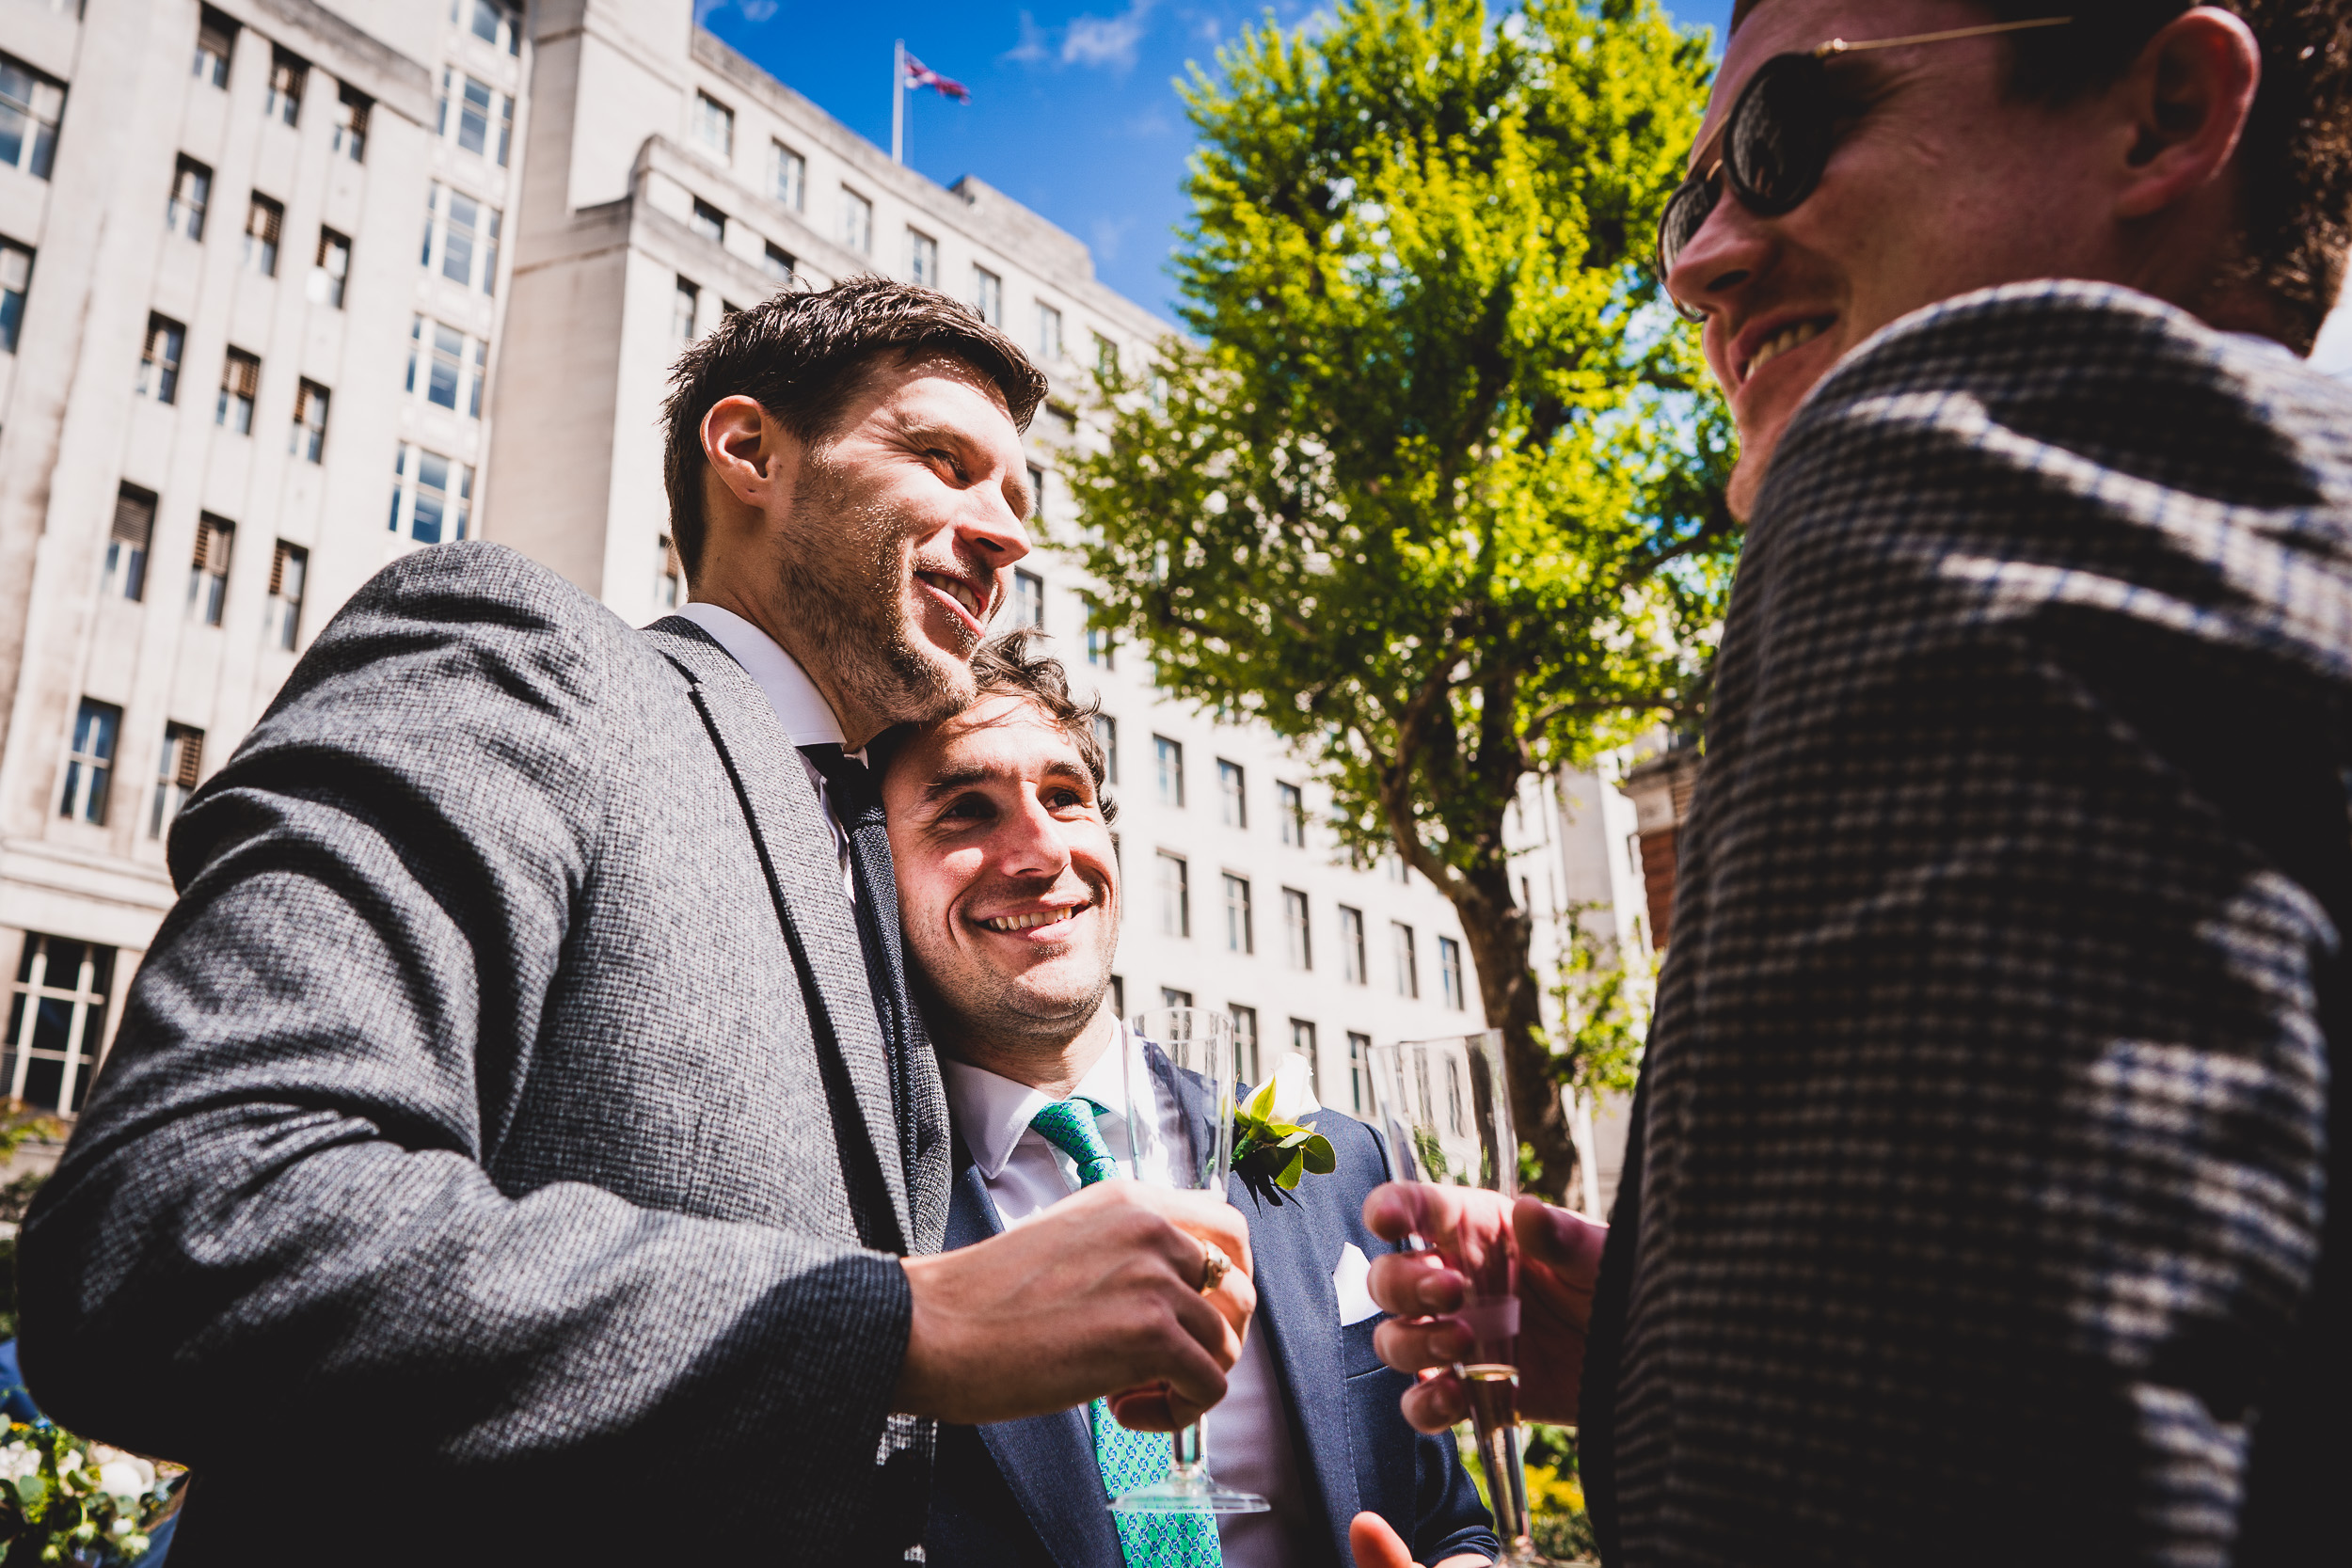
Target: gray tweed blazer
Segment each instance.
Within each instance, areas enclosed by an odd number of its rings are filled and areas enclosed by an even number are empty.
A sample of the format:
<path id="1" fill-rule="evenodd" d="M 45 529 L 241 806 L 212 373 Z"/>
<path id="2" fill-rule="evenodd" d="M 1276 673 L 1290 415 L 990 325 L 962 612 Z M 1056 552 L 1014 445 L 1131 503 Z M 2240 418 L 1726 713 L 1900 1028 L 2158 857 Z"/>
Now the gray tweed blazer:
<path id="1" fill-rule="evenodd" d="M 2318 1560 L 2344 1447 L 2344 931 L 2352 911 L 2346 772 L 2352 751 L 2352 389 L 2126 290 L 2047 282 L 1973 294 L 1905 318 L 1835 370 L 1790 424 L 1759 499 L 1732 600 L 1625 1186 L 1603 1271 L 1585 1391 L 1586 1480 L 1613 1564 L 2280 1563 Z"/>
<path id="2" fill-rule="evenodd" d="M 733 659 L 685 620 L 634 631 L 576 589 L 508 549 L 474 543 L 417 553 L 380 574 L 328 625 L 253 734 L 189 804 L 170 836 L 179 899 L 137 974 L 109 1065 L 23 1236 L 24 1368 L 42 1407 L 72 1429 L 196 1469 L 173 1562 L 610 1560 L 656 1549 L 664 1560 L 874 1560 L 919 1538 L 930 1433 L 886 1414 L 910 1324 L 899 1251 L 938 1246 L 949 1180 L 945 1104 L 928 1049 L 910 1073 L 917 1104 L 894 1108 L 888 1061 L 828 826 L 769 703 Z"/>

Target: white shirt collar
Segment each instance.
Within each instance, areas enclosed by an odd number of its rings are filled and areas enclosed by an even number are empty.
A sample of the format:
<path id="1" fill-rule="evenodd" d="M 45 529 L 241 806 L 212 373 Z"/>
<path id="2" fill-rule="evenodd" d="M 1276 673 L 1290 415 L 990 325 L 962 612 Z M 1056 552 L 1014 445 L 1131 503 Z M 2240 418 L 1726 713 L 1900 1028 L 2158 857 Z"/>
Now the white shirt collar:
<path id="1" fill-rule="evenodd" d="M 675 611 L 707 632 L 751 675 L 773 706 L 791 744 L 797 747 L 824 743 L 846 744 L 843 730 L 820 691 L 795 659 L 757 626 L 723 608 L 702 602 L 691 602 Z"/>
<path id="2" fill-rule="evenodd" d="M 1001 1176 L 1036 1113 L 1057 1099 L 1041 1090 L 942 1053 L 940 1062 L 953 1121 L 984 1180 L 993 1181 Z M 1124 1021 L 1114 1020 L 1115 1037 L 1075 1086 L 1072 1097 L 1090 1100 L 1106 1109 L 1098 1120 L 1122 1132 L 1126 1119 L 1126 1077 L 1123 1062 L 1131 1043 Z"/>

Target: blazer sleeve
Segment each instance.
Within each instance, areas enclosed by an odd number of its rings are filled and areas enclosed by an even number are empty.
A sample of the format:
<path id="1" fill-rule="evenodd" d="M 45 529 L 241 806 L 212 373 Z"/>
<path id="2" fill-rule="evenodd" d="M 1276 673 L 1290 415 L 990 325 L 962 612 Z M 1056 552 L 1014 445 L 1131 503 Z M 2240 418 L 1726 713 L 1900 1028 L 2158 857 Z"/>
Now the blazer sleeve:
<path id="1" fill-rule="evenodd" d="M 867 1497 L 911 1311 L 897 1260 L 788 1227 L 647 1210 L 579 1181 L 509 1196 L 485 1167 L 564 949 L 569 911 L 591 875 L 623 706 L 607 690 L 634 634 L 572 589 L 501 549 L 452 546 L 382 573 L 329 626 L 246 743 L 183 812 L 169 847 L 181 895 L 136 975 L 109 1066 L 23 1234 L 24 1363 L 42 1405 L 63 1423 L 195 1466 L 234 1468 L 292 1433 L 351 1458 L 467 1475 L 609 1476 L 620 1451 L 638 1497 L 688 1496 L 755 1450 L 754 1487 L 788 1483 L 804 1499 Z"/>

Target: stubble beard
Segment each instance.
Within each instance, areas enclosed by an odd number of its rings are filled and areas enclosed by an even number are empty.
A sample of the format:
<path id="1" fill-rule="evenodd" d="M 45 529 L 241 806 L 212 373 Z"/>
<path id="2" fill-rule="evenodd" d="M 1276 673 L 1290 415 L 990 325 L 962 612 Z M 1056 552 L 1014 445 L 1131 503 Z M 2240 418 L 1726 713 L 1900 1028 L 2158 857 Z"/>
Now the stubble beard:
<path id="1" fill-rule="evenodd" d="M 977 644 L 949 657 L 924 639 L 906 611 L 906 542 L 917 531 L 902 510 L 861 496 L 851 476 L 817 453 L 804 458 L 795 484 L 794 525 L 780 542 L 776 571 L 779 617 L 807 628 L 803 645 L 822 657 L 845 705 L 891 724 L 933 722 L 958 714 L 978 695 L 968 663 Z"/>

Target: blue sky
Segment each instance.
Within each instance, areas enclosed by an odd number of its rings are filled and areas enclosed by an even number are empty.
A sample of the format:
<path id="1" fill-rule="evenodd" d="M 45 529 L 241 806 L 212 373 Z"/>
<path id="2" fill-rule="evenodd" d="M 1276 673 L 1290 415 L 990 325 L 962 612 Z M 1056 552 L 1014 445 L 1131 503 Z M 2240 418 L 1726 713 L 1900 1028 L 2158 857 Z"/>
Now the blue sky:
<path id="1" fill-rule="evenodd" d="M 892 40 L 899 36 L 925 64 L 972 88 L 972 103 L 960 106 L 930 92 L 909 94 L 912 165 L 943 183 L 975 173 L 1089 243 L 1101 277 L 1119 291 L 1166 315 L 1174 291 L 1165 264 L 1184 210 L 1181 188 L 1193 135 L 1172 83 L 1195 61 L 1214 71 L 1216 48 L 1270 8 L 1256 0 L 1094 0 L 1093 8 L 1039 0 L 1029 6 L 915 0 L 876 12 L 813 0 L 698 0 L 705 26 L 885 149 L 890 139 L 889 85 Z M 1668 8 L 1681 23 L 1724 27 L 1733 0 L 1669 0 Z M 1317 0 L 1275 0 L 1270 9 L 1287 26 L 1315 10 Z"/>

